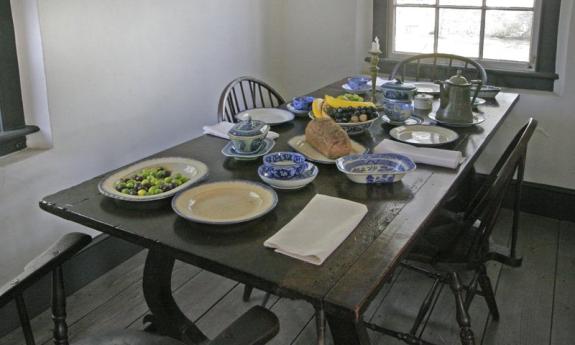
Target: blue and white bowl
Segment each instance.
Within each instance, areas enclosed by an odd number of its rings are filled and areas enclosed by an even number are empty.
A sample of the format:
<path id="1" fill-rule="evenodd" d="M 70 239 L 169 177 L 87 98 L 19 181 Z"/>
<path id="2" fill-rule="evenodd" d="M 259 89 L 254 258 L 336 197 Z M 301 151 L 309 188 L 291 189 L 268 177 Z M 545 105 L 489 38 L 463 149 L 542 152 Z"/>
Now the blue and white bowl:
<path id="1" fill-rule="evenodd" d="M 357 75 L 359 76 L 354 76 L 347 78 L 347 85 L 353 90 L 362 90 L 367 89 L 370 87 L 368 83 L 371 79 L 371 78 L 367 76 Z"/>
<path id="2" fill-rule="evenodd" d="M 258 174 L 262 181 L 276 189 L 289 190 L 293 190 L 302 188 L 306 186 L 312 182 L 317 177 L 319 170 L 316 165 L 306 161 L 306 167 L 304 171 L 299 175 L 290 179 L 276 178 L 272 175 L 267 173 L 265 165 L 261 165 L 258 170 Z"/>
<path id="3" fill-rule="evenodd" d="M 400 181 L 407 173 L 416 169 L 415 163 L 408 157 L 400 154 L 385 153 L 383 154 L 356 154 L 347 156 L 340 158 L 336 161 L 337 168 L 347 176 L 352 182 L 367 184 L 375 184 L 392 183 Z"/>
<path id="4" fill-rule="evenodd" d="M 293 152 L 276 152 L 263 156 L 264 170 L 267 175 L 276 179 L 290 179 L 299 176 L 306 168 L 305 156 L 301 154 Z"/>

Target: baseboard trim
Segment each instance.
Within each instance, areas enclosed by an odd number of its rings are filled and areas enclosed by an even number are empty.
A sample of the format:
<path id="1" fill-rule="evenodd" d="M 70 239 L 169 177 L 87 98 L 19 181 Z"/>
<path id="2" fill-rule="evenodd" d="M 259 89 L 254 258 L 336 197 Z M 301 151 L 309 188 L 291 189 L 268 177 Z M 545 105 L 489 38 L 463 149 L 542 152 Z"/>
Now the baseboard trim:
<path id="1" fill-rule="evenodd" d="M 523 182 L 521 196 L 521 211 L 528 213 L 565 221 L 575 222 L 575 190 L 548 185 L 530 182 Z M 513 195 L 508 195 L 503 206 L 507 208 L 512 208 L 513 202 Z M 486 175 L 478 174 L 479 180 L 482 181 L 486 178 Z"/>
<path id="2" fill-rule="evenodd" d="M 91 244 L 85 248 L 69 261 L 65 263 L 63 267 L 65 278 L 66 295 L 72 294 L 83 287 L 139 252 L 144 248 L 106 234 L 102 234 L 95 237 Z M 50 304 L 50 296 L 51 288 L 49 274 L 27 290 L 24 295 L 25 300 L 31 319 L 48 308 Z M 0 338 L 12 331 L 20 326 L 14 302 L 12 302 L 0 309 Z M 90 268 L 88 271 L 86 267 Z"/>

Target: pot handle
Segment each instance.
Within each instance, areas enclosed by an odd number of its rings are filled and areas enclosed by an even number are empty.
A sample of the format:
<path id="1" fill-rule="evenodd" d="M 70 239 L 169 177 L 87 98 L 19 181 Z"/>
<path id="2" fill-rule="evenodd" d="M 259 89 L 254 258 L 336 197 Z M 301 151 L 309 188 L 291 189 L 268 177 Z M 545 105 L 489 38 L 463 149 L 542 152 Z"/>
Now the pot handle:
<path id="1" fill-rule="evenodd" d="M 472 80 L 471 83 L 477 85 L 476 89 L 475 91 L 471 102 L 472 106 L 475 104 L 475 101 L 483 85 L 483 84 L 482 80 Z"/>

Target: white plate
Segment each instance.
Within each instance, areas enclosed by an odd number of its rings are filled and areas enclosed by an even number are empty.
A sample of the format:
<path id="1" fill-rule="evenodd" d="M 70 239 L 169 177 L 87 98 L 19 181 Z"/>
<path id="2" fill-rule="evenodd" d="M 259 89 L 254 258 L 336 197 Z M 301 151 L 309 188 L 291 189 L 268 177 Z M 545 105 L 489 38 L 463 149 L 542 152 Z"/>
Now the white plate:
<path id="1" fill-rule="evenodd" d="M 207 177 L 208 171 L 208 167 L 202 162 L 192 159 L 177 157 L 172 157 L 168 158 L 159 158 L 146 160 L 120 170 L 108 176 L 99 183 L 98 188 L 100 193 L 108 197 L 124 201 L 143 202 L 159 200 L 170 197 L 178 192 Z M 124 194 L 118 191 L 114 188 L 114 184 L 121 179 L 135 175 L 143 169 L 148 168 L 156 168 L 163 167 L 173 173 L 179 173 L 189 178 L 189 180 L 181 185 L 169 191 L 153 195 L 141 196 Z"/>
<path id="2" fill-rule="evenodd" d="M 308 160 L 319 163 L 326 164 L 335 164 L 336 159 L 330 159 L 319 152 L 308 143 L 305 140 L 305 135 L 300 135 L 292 138 L 288 141 L 288 145 L 298 152 L 304 155 Z M 356 153 L 361 154 L 367 152 L 367 148 L 360 144 L 352 140 L 351 139 L 352 150 L 352 154 Z"/>
<path id="3" fill-rule="evenodd" d="M 436 95 L 440 93 L 440 86 L 437 84 L 430 82 L 407 82 L 416 86 L 416 90 L 418 93 L 422 93 Z"/>
<path id="4" fill-rule="evenodd" d="M 459 135 L 452 130 L 443 127 L 426 125 L 410 125 L 408 126 L 402 126 L 393 128 L 389 133 L 391 137 L 399 141 L 411 144 L 426 146 L 437 146 L 451 143 L 458 139 Z"/>
<path id="5" fill-rule="evenodd" d="M 485 117 L 481 114 L 473 113 L 473 122 L 471 123 L 458 123 L 448 122 L 436 119 L 436 115 L 435 113 L 431 113 L 427 116 L 431 119 L 445 126 L 458 128 L 469 127 L 479 124 L 485 121 Z"/>
<path id="6" fill-rule="evenodd" d="M 252 109 L 239 113 L 235 116 L 237 120 L 245 120 L 249 116 L 253 120 L 258 120 L 270 125 L 276 125 L 291 121 L 294 119 L 294 114 L 289 111 L 283 109 L 273 108 L 255 108 L 257 109 Z"/>
<path id="7" fill-rule="evenodd" d="M 376 86 L 380 87 L 381 86 L 385 83 L 388 82 L 392 82 L 389 80 L 384 80 L 383 78 L 377 77 L 376 82 Z M 370 81 L 368 81 L 367 85 L 371 87 L 372 83 L 371 79 Z"/>
<path id="8" fill-rule="evenodd" d="M 270 211 L 277 205 L 278 197 L 274 190 L 262 184 L 248 181 L 235 180 L 203 184 L 179 193 L 172 201 L 172 209 L 180 216 L 188 220 L 200 223 L 221 225 L 241 223 L 261 217 Z"/>

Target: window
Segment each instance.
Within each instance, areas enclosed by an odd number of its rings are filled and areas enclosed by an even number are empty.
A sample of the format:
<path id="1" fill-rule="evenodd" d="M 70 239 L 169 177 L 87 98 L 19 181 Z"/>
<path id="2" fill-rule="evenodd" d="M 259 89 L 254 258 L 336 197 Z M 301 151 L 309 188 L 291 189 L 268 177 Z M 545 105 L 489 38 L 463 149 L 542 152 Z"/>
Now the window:
<path id="1" fill-rule="evenodd" d="M 427 53 L 445 53 L 465 56 L 478 60 L 487 70 L 490 84 L 513 87 L 552 90 L 555 78 L 555 57 L 560 0 L 374 0 L 374 34 L 385 39 L 385 52 L 384 72 L 389 71 L 396 62 L 412 55 Z"/>
<path id="2" fill-rule="evenodd" d="M 0 0 L 0 156 L 22 149 L 26 147 L 26 135 L 38 131 L 38 127 L 25 125 L 17 57 L 13 22 L 11 13 L 10 0 Z"/>

